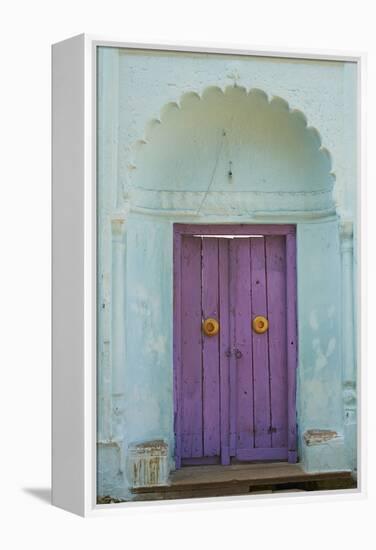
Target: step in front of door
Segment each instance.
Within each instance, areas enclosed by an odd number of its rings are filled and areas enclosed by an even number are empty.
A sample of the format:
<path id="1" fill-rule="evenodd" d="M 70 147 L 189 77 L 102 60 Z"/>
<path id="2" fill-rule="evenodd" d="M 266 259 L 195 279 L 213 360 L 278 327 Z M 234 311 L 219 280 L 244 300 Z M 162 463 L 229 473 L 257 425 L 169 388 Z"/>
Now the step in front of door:
<path id="1" fill-rule="evenodd" d="M 186 467 L 171 473 L 170 480 L 170 485 L 163 487 L 133 489 L 133 500 L 163 500 L 243 495 L 253 493 L 268 493 L 284 491 L 308 491 L 323 490 L 356 489 L 356 483 L 352 478 L 350 472 L 326 472 L 314 474 L 307 474 L 298 464 L 277 463 L 251 464 L 245 465 Z"/>

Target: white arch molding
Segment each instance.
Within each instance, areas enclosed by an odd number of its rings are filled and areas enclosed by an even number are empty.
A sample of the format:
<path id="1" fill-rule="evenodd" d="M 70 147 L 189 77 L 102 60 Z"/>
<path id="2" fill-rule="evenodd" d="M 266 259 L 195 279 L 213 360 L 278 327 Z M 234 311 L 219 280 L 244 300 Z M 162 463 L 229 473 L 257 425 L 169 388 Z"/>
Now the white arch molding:
<path id="1" fill-rule="evenodd" d="M 217 87 L 206 87 L 201 96 L 193 92 L 184 94 L 179 103 L 169 103 L 162 108 L 160 119 L 150 120 L 145 131 L 145 138 L 134 143 L 128 174 L 129 180 L 124 187 L 123 200 L 131 210 L 165 216 L 201 216 L 212 215 L 251 218 L 266 216 L 288 218 L 320 218 L 334 215 L 336 211 L 333 195 L 334 175 L 331 169 L 331 158 L 327 149 L 323 147 L 319 132 L 308 124 L 302 111 L 289 108 L 288 103 L 279 97 L 268 98 L 266 93 L 258 89 L 249 90 L 235 85 L 221 89 Z"/>

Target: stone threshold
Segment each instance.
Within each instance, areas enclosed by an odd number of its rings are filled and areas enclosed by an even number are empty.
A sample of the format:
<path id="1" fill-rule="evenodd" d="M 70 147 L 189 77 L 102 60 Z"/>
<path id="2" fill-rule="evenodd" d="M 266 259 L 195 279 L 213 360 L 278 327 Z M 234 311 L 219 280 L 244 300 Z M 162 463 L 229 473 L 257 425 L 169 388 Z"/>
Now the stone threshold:
<path id="1" fill-rule="evenodd" d="M 133 496 L 132 500 L 159 500 L 208 497 L 283 492 L 292 492 L 349 489 L 355 489 L 357 485 L 353 479 L 350 471 L 308 473 L 298 464 L 291 464 L 284 462 L 274 462 L 270 463 L 240 463 L 227 466 L 216 465 L 204 466 L 187 466 L 170 473 L 169 486 L 139 487 L 132 490 Z"/>

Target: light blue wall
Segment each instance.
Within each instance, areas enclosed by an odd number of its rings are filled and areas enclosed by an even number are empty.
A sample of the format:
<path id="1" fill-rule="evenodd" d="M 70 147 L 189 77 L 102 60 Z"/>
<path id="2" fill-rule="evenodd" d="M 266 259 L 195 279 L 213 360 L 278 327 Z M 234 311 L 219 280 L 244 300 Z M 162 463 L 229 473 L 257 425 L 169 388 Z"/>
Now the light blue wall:
<path id="1" fill-rule="evenodd" d="M 341 271 L 338 220 L 328 222 L 306 224 L 302 223 L 297 225 L 297 267 L 298 289 L 299 347 L 298 378 L 299 382 L 298 423 L 300 432 L 315 428 L 330 429 L 340 432 L 343 426 L 342 395 L 341 345 Z"/>
<path id="2" fill-rule="evenodd" d="M 173 444 L 173 405 L 172 392 L 173 382 L 172 359 L 172 321 L 171 317 L 172 305 L 172 228 L 169 220 L 159 219 L 155 220 L 143 215 L 130 214 L 128 219 L 126 245 L 128 258 L 133 259 L 127 263 L 126 277 L 127 293 L 125 314 L 126 318 L 126 358 L 124 372 L 126 383 L 125 399 L 127 404 L 126 421 L 126 436 L 128 443 L 140 442 L 157 439 L 164 439 Z"/>
<path id="3" fill-rule="evenodd" d="M 354 339 L 351 321 L 353 289 L 348 260 L 353 258 L 342 253 L 350 241 L 348 226 L 356 222 L 356 70 L 352 64 L 233 56 L 142 52 L 100 48 L 99 55 L 98 170 L 98 493 L 129 498 L 128 446 L 161 438 L 169 445 L 170 467 L 173 458 L 172 271 L 172 223 L 297 223 L 297 236 L 299 364 L 298 369 L 298 420 L 300 460 L 308 471 L 355 468 L 354 418 L 355 361 L 345 343 Z M 309 429 L 328 429 L 337 432 L 337 438 L 324 445 L 306 446 L 303 434 Z M 227 173 L 230 159 L 234 177 L 230 182 Z M 345 404 L 348 390 L 351 394 L 351 407 Z M 344 368 L 344 349 L 348 361 Z M 263 92 L 249 92 L 256 87 Z"/>

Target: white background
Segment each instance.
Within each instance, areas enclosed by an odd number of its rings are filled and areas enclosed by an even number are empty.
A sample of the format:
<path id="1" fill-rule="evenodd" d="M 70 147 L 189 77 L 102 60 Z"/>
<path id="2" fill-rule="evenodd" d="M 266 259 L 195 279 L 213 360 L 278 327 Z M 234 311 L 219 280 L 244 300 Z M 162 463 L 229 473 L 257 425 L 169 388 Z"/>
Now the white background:
<path id="1" fill-rule="evenodd" d="M 257 2 L 234 0 L 228 2 L 193 0 L 188 2 L 135 0 L 131 2 L 110 0 L 14 1 L 2 4 L 0 19 L 1 60 L 0 87 L 0 183 L 1 187 L 0 218 L 1 227 L 0 270 L 1 322 L 0 443 L 1 481 L 0 490 L 0 542 L 3 548 L 89 548 L 129 547 L 146 548 L 260 548 L 374 548 L 376 515 L 375 478 L 376 461 L 375 382 L 375 362 L 372 314 L 375 304 L 374 266 L 375 218 L 370 210 L 375 200 L 375 140 L 376 63 L 375 16 L 371 2 L 270 0 Z M 355 500 L 327 498 L 309 502 L 303 498 L 296 503 L 288 499 L 278 505 L 265 499 L 257 505 L 241 506 L 230 503 L 208 507 L 142 508 L 114 516 L 83 520 L 48 504 L 50 472 L 50 44 L 82 32 L 128 41 L 149 42 L 214 42 L 229 46 L 340 50 L 346 53 L 361 51 L 368 53 L 368 74 L 366 110 L 368 168 L 364 220 L 368 209 L 367 231 L 363 241 L 367 246 L 367 257 L 363 256 L 363 269 L 368 271 L 369 287 L 362 304 L 367 307 L 369 342 L 363 341 L 363 368 L 367 376 L 368 399 L 367 426 L 368 498 Z"/>

